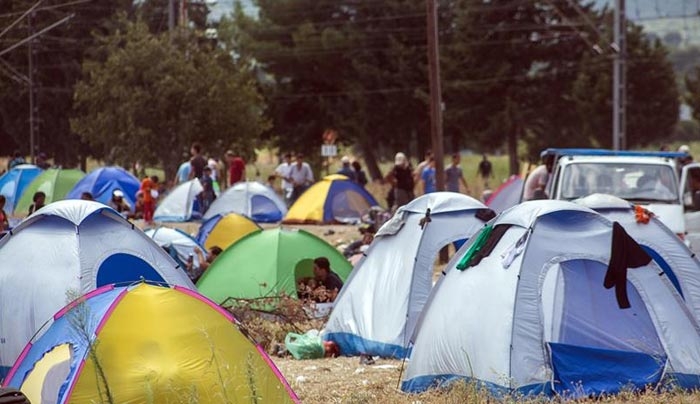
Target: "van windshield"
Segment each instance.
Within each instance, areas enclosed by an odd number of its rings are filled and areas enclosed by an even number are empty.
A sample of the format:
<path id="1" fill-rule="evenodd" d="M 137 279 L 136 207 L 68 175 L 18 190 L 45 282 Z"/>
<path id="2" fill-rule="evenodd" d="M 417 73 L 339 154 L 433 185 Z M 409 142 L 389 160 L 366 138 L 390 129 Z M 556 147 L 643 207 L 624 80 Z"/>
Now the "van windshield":
<path id="1" fill-rule="evenodd" d="M 595 193 L 601 193 L 613 195 L 627 200 L 631 202 L 646 203 L 679 203 L 678 187 L 675 175 L 671 166 L 659 164 L 605 163 L 590 163 L 580 162 L 565 166 L 561 183 L 561 191 L 562 199 L 571 200 L 586 196 Z"/>

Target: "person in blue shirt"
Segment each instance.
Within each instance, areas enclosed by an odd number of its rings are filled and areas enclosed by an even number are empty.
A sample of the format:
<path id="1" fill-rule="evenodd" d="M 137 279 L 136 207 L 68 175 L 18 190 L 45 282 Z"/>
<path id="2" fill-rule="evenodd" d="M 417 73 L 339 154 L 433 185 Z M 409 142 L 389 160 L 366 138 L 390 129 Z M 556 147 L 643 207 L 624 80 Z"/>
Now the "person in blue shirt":
<path id="1" fill-rule="evenodd" d="M 425 194 L 436 192 L 436 176 L 435 161 L 433 157 L 430 157 L 428 163 L 423 170 L 421 174 L 421 178 L 423 183 L 423 190 Z"/>
<path id="2" fill-rule="evenodd" d="M 352 181 L 356 181 L 356 174 L 353 168 L 352 168 L 350 164 L 350 160 L 348 156 L 343 156 L 341 160 L 342 166 L 337 172 L 337 174 L 343 175 L 347 177 Z"/>

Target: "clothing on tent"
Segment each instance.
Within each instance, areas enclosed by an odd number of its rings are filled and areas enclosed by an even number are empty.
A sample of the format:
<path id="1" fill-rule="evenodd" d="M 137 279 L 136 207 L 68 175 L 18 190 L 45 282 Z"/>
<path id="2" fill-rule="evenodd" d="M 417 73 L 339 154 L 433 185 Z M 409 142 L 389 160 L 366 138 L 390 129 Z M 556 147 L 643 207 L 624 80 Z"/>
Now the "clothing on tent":
<path id="1" fill-rule="evenodd" d="M 604 286 L 607 290 L 615 286 L 615 292 L 619 306 L 622 309 L 631 307 L 627 294 L 626 281 L 627 283 L 627 270 L 630 268 L 637 268 L 647 265 L 651 262 L 652 258 L 633 238 L 628 235 L 623 226 L 614 221 L 610 258 L 607 272 L 604 281 Z"/>

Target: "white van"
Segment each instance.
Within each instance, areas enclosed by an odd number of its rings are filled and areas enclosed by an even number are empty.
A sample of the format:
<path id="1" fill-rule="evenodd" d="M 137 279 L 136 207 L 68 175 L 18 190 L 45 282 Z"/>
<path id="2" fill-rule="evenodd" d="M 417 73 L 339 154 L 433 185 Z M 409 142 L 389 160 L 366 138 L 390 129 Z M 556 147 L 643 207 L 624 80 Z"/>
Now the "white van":
<path id="1" fill-rule="evenodd" d="M 546 193 L 551 199 L 574 200 L 595 193 L 610 194 L 644 207 L 655 214 L 666 226 L 680 237 L 685 240 L 686 230 L 683 204 L 681 200 L 677 167 L 677 160 L 687 154 L 674 152 L 645 152 L 617 151 L 594 149 L 546 149 L 542 155 L 555 155 L 555 162 Z M 698 220 L 700 228 L 700 213 L 698 213 Z"/>

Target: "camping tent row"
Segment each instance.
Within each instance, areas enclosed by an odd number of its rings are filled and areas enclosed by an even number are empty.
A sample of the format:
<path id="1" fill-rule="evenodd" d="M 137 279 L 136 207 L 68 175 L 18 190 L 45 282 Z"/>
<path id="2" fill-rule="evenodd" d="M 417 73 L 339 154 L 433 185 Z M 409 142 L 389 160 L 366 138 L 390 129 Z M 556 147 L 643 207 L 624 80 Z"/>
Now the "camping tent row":
<path id="1" fill-rule="evenodd" d="M 127 171 L 119 167 L 104 167 L 98 168 L 86 175 L 80 170 L 59 168 L 43 170 L 33 165 L 25 164 L 14 167 L 0 178 L 0 194 L 6 197 L 5 211 L 10 215 L 16 213 L 22 215 L 27 213 L 34 194 L 40 191 L 46 195 L 45 203 L 66 199 L 80 199 L 82 192 L 90 192 L 95 200 L 105 204 L 109 203 L 114 190 L 121 190 L 124 194 L 124 199 L 133 207 L 140 184 L 137 178 Z"/>
<path id="2" fill-rule="evenodd" d="M 69 304 L 54 315 L 52 319 L 28 344 L 8 374 L 5 385 L 20 389 L 32 403 L 152 402 L 163 403 L 180 401 L 184 398 L 192 402 L 227 402 L 258 401 L 280 403 L 301 402 L 260 345 L 255 344 L 240 328 L 240 324 L 227 312 L 192 290 L 180 287 L 166 287 L 139 283 L 131 286 L 106 285 Z"/>
<path id="3" fill-rule="evenodd" d="M 0 371 L 0 380 L 21 352 L 23 347 L 48 318 L 66 304 L 67 297 L 76 297 L 108 284 L 126 284 L 143 280 L 181 286 L 190 289 L 196 289 L 185 273 L 169 255 L 140 230 L 112 209 L 98 202 L 78 200 L 64 200 L 47 205 L 23 221 L 0 240 Z"/>
<path id="4" fill-rule="evenodd" d="M 324 337 L 339 344 L 343 354 L 411 357 L 401 388 L 408 392 L 418 392 L 456 380 L 475 380 L 496 393 L 559 394 L 575 397 L 619 392 L 625 385 L 640 389 L 649 384 L 672 382 L 686 389 L 700 386 L 700 306 L 700 263 L 682 242 L 653 216 L 640 215 L 638 209 L 621 199 L 606 195 L 594 195 L 574 203 L 558 201 L 530 202 L 511 208 L 486 224 L 475 221 L 479 202 L 459 205 L 458 198 L 435 194 L 415 199 L 380 230 L 366 257 L 357 265 L 334 306 Z M 431 291 L 432 263 L 439 248 L 459 237 L 471 238 L 454 256 Z M 454 230 L 456 222 L 463 223 L 463 234 Z"/>
<path id="5" fill-rule="evenodd" d="M 203 219 L 207 220 L 230 213 L 237 213 L 245 216 L 258 223 L 270 223 L 282 221 L 288 224 L 310 223 L 315 224 L 342 223 L 359 223 L 364 213 L 379 203 L 361 186 L 342 175 L 330 175 L 317 182 L 303 193 L 288 211 L 284 202 L 272 188 L 258 182 L 241 182 L 226 190 L 215 200 L 203 215 Z M 197 206 L 197 196 L 201 190 L 201 184 L 196 179 L 181 184 L 168 194 L 156 210 L 154 217 L 155 221 L 180 222 L 198 219 L 202 214 Z"/>

